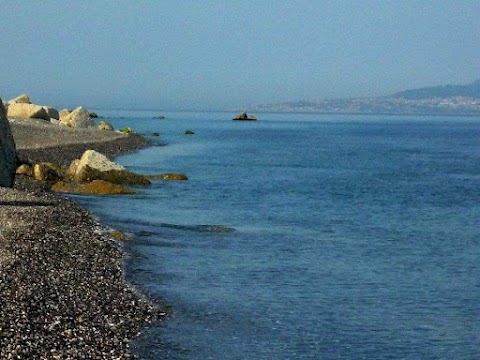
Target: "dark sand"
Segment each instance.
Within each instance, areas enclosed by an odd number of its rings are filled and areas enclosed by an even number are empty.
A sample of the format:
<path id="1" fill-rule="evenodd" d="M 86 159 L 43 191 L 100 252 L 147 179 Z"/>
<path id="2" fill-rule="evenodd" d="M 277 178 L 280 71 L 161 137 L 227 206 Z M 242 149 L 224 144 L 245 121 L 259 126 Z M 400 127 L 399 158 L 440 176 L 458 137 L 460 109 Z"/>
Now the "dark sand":
<path id="1" fill-rule="evenodd" d="M 107 237 L 102 226 L 96 223 L 88 212 L 64 197 L 44 191 L 30 182 L 19 179 L 15 189 L 0 188 L 0 359 L 129 359 L 134 358 L 129 351 L 129 342 L 158 312 L 125 282 L 122 272 L 122 254 L 117 243 Z M 20 158 L 38 161 L 54 161 L 61 164 L 68 164 L 72 159 L 80 157 L 85 149 L 94 149 L 110 156 L 144 147 L 149 143 L 143 137 L 100 134 L 100 138 L 84 133 L 59 132 L 49 140 L 43 141 L 43 149 L 31 138 L 37 139 L 38 126 L 22 124 L 19 128 L 14 122 L 12 127 Z"/>

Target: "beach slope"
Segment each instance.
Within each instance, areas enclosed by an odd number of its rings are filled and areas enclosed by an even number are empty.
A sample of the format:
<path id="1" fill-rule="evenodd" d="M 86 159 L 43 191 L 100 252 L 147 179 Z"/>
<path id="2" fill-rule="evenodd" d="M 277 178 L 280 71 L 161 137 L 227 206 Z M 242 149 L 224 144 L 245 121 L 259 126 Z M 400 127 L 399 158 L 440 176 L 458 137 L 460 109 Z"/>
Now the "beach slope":
<path id="1" fill-rule="evenodd" d="M 0 188 L 0 359 L 64 359 L 129 359 L 133 357 L 129 351 L 128 343 L 154 315 L 155 309 L 125 282 L 122 272 L 122 254 L 117 244 L 106 235 L 103 227 L 95 222 L 91 215 L 71 200 L 39 189 L 19 181 L 22 189 Z M 144 138 L 100 131 L 88 132 L 57 128 L 53 129 L 42 124 L 12 122 L 11 125 L 20 159 L 36 161 L 54 161 L 64 165 L 80 157 L 84 150 L 91 148 L 111 156 L 143 147 L 149 144 Z"/>

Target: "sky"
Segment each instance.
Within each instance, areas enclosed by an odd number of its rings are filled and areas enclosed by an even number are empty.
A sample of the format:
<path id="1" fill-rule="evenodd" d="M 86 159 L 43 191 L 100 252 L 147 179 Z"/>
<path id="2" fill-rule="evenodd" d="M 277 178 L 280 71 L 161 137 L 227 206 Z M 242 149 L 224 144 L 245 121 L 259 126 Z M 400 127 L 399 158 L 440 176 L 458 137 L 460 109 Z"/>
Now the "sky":
<path id="1" fill-rule="evenodd" d="M 247 109 L 255 105 L 290 101 L 379 96 L 417 87 L 451 84 L 466 84 L 480 77 L 480 1 L 476 0 L 405 0 L 401 1 L 375 0 L 326 1 L 320 0 L 218 0 L 120 0 L 112 1 L 100 0 L 24 1 L 0 0 L 0 96 L 4 101 L 26 92 L 33 102 L 60 108 L 82 105 L 88 108 L 104 109 L 214 110 Z"/>

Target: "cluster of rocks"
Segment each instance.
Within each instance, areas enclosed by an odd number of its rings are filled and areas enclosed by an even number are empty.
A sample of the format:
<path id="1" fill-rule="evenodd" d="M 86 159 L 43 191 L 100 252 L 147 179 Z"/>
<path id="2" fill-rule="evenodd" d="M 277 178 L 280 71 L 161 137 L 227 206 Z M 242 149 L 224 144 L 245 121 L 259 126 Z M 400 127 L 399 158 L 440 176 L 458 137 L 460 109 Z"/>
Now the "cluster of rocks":
<path id="1" fill-rule="evenodd" d="M 189 178 L 182 174 L 171 173 L 156 175 L 143 175 L 137 174 L 128 170 L 124 167 L 108 159 L 105 155 L 93 150 L 86 150 L 80 159 L 73 160 L 68 167 L 63 167 L 51 162 L 44 162 L 32 164 L 22 164 L 16 170 L 16 176 L 25 176 L 37 181 L 43 182 L 46 187 L 58 192 L 80 193 L 94 195 L 131 194 L 135 194 L 137 191 L 124 186 L 147 186 L 151 184 L 150 179 L 169 180 L 186 180 Z"/>
<path id="2" fill-rule="evenodd" d="M 99 116 L 95 113 L 90 111 L 81 106 L 73 110 L 71 109 L 64 109 L 59 111 L 52 107 L 35 104 L 32 103 L 28 95 L 23 94 L 2 104 L 5 106 L 7 118 L 18 119 L 41 119 L 56 124 L 73 128 L 92 128 L 97 127 L 92 119 Z M 99 123 L 98 128 L 104 130 L 113 130 L 112 126 L 104 121 Z"/>

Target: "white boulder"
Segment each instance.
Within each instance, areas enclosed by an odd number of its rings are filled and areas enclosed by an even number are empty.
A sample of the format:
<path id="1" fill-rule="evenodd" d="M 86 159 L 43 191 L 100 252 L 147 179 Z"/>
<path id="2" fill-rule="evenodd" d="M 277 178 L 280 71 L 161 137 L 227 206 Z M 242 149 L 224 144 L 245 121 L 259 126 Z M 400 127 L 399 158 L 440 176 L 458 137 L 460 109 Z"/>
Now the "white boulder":
<path id="1" fill-rule="evenodd" d="M 93 120 L 92 120 L 88 111 L 82 107 L 78 107 L 69 114 L 60 118 L 61 123 L 67 126 L 74 128 L 91 128 L 96 126 Z"/>

